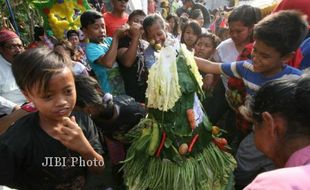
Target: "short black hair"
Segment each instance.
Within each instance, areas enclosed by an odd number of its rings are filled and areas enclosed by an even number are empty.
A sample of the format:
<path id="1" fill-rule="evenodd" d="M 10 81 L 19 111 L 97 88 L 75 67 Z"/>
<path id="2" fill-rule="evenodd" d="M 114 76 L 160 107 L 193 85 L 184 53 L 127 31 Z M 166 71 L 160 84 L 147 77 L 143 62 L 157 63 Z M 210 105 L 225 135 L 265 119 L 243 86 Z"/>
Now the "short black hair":
<path id="1" fill-rule="evenodd" d="M 267 16 L 255 25 L 254 30 L 254 39 L 259 40 L 263 42 L 267 45 L 274 48 L 283 56 L 284 56 L 296 50 L 305 38 L 308 32 L 308 25 L 306 20 L 303 16 L 301 12 L 294 10 L 284 10 L 286 11 L 281 11 Z"/>
<path id="2" fill-rule="evenodd" d="M 47 48 L 34 48 L 26 51 L 18 55 L 14 60 L 12 66 L 12 71 L 15 78 L 17 84 L 22 91 L 30 91 L 36 84 L 41 92 L 45 92 L 48 88 L 48 84 L 50 80 L 53 75 L 63 71 L 65 67 L 71 68 L 67 65 L 71 65 L 71 61 L 68 56 L 65 55 Z"/>
<path id="3" fill-rule="evenodd" d="M 80 17 L 81 28 L 86 28 L 90 25 L 95 23 L 97 19 L 103 18 L 102 14 L 97 11 L 93 10 L 87 10 L 89 11 L 85 11 Z"/>
<path id="4" fill-rule="evenodd" d="M 79 33 L 75 30 L 70 30 L 68 31 L 67 31 L 66 35 L 68 40 L 71 36 L 78 36 L 79 38 Z"/>
<path id="5" fill-rule="evenodd" d="M 138 10 L 133 10 L 135 11 L 131 12 L 128 18 L 128 22 L 129 21 L 135 16 L 144 16 L 145 18 L 146 15 L 143 10 L 136 9 Z"/>

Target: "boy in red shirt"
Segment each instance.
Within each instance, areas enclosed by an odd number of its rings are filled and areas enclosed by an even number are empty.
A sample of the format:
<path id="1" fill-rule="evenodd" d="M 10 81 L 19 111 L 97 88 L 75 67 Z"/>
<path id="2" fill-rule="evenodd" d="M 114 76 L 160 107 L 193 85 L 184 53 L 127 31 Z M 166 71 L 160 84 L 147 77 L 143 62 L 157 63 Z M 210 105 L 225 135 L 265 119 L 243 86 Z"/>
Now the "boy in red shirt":
<path id="1" fill-rule="evenodd" d="M 129 0 L 113 0 L 111 1 L 113 6 L 112 12 L 108 12 L 103 14 L 104 20 L 105 20 L 107 36 L 109 37 L 113 37 L 114 32 L 123 25 L 127 23 L 128 18 L 128 14 L 125 11 Z"/>

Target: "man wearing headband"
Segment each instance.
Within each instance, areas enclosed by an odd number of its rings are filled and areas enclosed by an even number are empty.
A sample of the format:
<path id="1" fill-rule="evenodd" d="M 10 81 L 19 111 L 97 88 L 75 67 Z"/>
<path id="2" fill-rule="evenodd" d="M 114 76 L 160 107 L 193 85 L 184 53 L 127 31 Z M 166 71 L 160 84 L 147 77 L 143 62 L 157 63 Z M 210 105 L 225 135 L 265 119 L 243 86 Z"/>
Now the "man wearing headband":
<path id="1" fill-rule="evenodd" d="M 23 52 L 24 48 L 22 43 L 18 35 L 12 31 L 3 28 L 0 32 L 0 116 L 7 115 L 20 108 L 20 107 L 26 100 L 19 89 L 15 82 L 15 79 L 12 73 L 11 67 L 11 63 L 13 62 L 14 57 Z"/>

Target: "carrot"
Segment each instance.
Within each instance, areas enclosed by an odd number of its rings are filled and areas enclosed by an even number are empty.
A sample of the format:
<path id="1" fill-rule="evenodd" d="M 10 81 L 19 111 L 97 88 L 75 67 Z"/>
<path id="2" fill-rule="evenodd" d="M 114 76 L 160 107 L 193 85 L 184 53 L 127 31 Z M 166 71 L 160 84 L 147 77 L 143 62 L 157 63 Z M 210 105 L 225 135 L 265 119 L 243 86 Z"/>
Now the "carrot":
<path id="1" fill-rule="evenodd" d="M 159 157 L 164 145 L 166 138 L 166 133 L 164 132 L 163 131 L 161 141 L 159 146 L 156 152 L 156 157 Z"/>
<path id="2" fill-rule="evenodd" d="M 198 139 L 199 135 L 197 134 L 195 134 L 195 135 L 192 139 L 190 144 L 189 145 L 188 152 L 191 152 L 193 148 L 194 145 Z"/>
<path id="3" fill-rule="evenodd" d="M 194 130 L 196 126 L 195 115 L 193 109 L 187 109 L 186 112 L 187 116 L 187 119 L 192 130 Z"/>

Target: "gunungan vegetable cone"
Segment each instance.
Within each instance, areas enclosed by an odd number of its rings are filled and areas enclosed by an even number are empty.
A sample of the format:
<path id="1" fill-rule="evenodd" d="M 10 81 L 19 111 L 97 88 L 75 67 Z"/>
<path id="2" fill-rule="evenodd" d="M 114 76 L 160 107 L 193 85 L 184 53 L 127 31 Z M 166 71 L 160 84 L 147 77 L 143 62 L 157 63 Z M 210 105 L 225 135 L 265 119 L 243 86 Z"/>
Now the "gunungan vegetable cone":
<path id="1" fill-rule="evenodd" d="M 192 53 L 188 51 L 183 44 L 178 50 L 168 47 L 162 48 L 159 54 L 158 62 L 150 68 L 147 93 L 147 97 L 150 102 L 147 103 L 149 112 L 148 116 L 129 132 L 127 136 L 132 143 L 128 150 L 126 159 L 124 162 L 124 180 L 129 189 L 161 189 L 165 190 L 170 189 L 182 189 L 186 190 L 195 189 L 225 189 L 228 185 L 235 167 L 236 163 L 233 157 L 228 153 L 224 151 L 227 147 L 215 143 L 222 133 L 212 134 L 212 125 L 209 121 L 207 116 L 201 105 L 200 100 L 204 97 L 201 88 L 202 81 L 193 57 Z"/>

